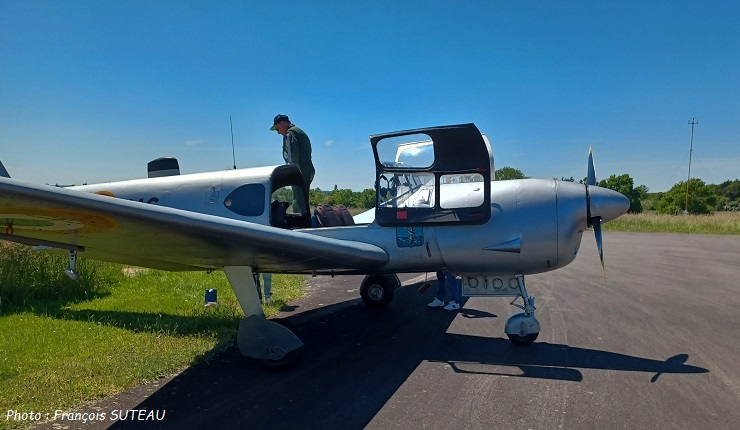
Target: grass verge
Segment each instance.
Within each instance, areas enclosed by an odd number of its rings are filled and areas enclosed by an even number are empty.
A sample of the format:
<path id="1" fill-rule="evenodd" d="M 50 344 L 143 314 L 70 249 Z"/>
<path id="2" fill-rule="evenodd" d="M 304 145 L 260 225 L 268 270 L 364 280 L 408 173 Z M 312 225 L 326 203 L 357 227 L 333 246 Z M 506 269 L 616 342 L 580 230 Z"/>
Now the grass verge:
<path id="1" fill-rule="evenodd" d="M 603 230 L 622 231 L 651 232 L 686 233 L 695 234 L 728 234 L 735 235 L 740 234 L 740 212 L 716 212 L 711 215 L 663 215 L 652 212 L 645 212 L 640 214 L 625 214 L 615 220 L 604 223 Z"/>
<path id="2" fill-rule="evenodd" d="M 66 256 L 32 251 L 27 247 L 0 242 L 0 407 L 3 412 L 0 427 L 15 428 L 26 427 L 33 423 L 5 420 L 7 410 L 51 412 L 57 409 L 70 410 L 85 402 L 121 391 L 129 387 L 176 372 L 208 357 L 234 342 L 238 323 L 243 314 L 223 272 L 208 274 L 197 272 L 178 273 L 149 270 L 129 272 L 129 277 L 123 274 L 123 266 L 81 259 L 77 262 L 81 281 L 75 282 L 68 279 L 61 269 L 66 266 Z M 301 296 L 304 276 L 273 275 L 272 302 L 263 308 L 268 316 L 276 314 L 283 305 Z M 217 287 L 219 306 L 207 308 L 203 306 L 204 290 Z"/>

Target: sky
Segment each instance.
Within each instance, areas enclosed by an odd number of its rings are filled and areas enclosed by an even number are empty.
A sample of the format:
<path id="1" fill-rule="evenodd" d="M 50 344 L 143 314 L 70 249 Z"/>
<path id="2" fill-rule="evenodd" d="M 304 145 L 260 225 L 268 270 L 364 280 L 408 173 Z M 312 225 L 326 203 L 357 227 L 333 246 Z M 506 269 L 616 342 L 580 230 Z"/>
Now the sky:
<path id="1" fill-rule="evenodd" d="M 473 123 L 492 141 L 496 169 L 508 166 L 538 178 L 586 177 L 588 149 L 593 146 L 597 179 L 626 173 L 653 192 L 665 191 L 688 177 L 692 117 L 696 119 L 690 177 L 717 184 L 740 176 L 740 2 L 666 0 L 584 1 L 436 1 L 218 1 L 0 0 L 0 159 L 14 179 L 53 184 L 95 183 L 146 177 L 146 163 L 161 156 L 177 157 L 183 174 L 225 169 L 232 167 L 231 118 L 236 164 L 238 168 L 282 164 L 281 137 L 269 129 L 276 114 L 285 114 L 311 137 L 316 175 L 311 188 L 360 190 L 373 187 L 374 167 L 369 135 L 441 125 Z"/>

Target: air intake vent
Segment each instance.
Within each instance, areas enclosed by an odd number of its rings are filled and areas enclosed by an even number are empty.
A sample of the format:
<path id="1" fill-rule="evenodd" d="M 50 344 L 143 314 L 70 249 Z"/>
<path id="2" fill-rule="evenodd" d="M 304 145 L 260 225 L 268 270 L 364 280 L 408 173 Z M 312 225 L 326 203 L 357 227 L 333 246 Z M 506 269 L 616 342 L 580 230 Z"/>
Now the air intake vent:
<path id="1" fill-rule="evenodd" d="M 154 160 L 148 163 L 148 177 L 151 178 L 179 175 L 180 174 L 179 165 L 177 159 L 173 157 L 163 157 Z"/>

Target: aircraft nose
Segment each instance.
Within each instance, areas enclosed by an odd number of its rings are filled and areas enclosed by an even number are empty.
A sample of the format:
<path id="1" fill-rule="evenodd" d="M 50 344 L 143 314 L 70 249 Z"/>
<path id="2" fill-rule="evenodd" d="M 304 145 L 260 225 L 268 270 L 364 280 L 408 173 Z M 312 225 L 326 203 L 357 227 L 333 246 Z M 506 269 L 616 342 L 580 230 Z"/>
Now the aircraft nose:
<path id="1" fill-rule="evenodd" d="M 619 192 L 609 189 L 596 186 L 589 186 L 590 206 L 590 217 L 601 217 L 604 222 L 612 220 L 617 218 L 626 212 L 630 206 L 630 202 L 628 198 Z"/>

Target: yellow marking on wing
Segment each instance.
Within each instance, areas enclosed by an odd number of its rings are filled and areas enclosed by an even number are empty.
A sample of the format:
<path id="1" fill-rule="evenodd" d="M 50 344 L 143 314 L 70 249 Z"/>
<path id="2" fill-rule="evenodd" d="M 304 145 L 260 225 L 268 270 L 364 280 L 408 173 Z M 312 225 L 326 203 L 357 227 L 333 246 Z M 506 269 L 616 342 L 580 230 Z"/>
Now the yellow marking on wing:
<path id="1" fill-rule="evenodd" d="M 117 222 L 113 219 L 103 215 L 79 210 L 57 209 L 11 208 L 6 208 L 0 215 L 0 220 L 4 220 L 6 226 L 12 227 L 15 231 L 26 230 L 45 231 L 51 233 L 57 233 L 61 234 L 72 231 L 79 234 L 100 232 L 110 230 L 117 226 Z"/>

